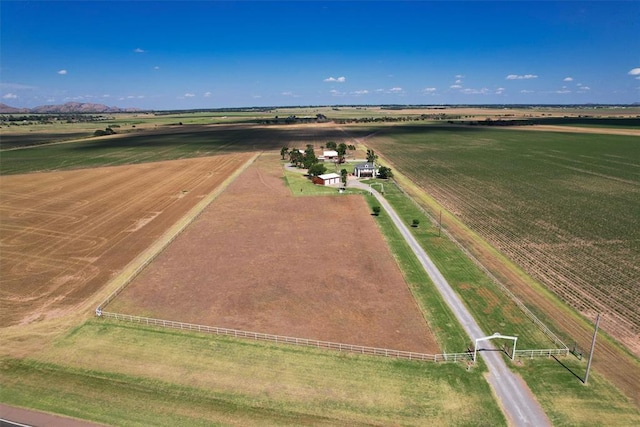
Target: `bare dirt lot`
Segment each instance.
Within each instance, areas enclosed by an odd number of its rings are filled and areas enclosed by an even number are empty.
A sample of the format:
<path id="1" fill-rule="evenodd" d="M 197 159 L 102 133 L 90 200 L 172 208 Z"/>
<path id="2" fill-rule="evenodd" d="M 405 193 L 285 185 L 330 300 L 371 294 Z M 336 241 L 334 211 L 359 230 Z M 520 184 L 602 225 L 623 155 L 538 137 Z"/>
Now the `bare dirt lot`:
<path id="1" fill-rule="evenodd" d="M 59 316 L 83 301 L 107 283 L 109 279 L 222 182 L 234 171 L 250 158 L 252 154 L 233 154 L 213 157 L 71 171 L 5 176 L 0 177 L 0 240 L 2 276 L 0 280 L 0 327 Z"/>
<path id="2" fill-rule="evenodd" d="M 160 255 L 105 310 L 213 326 L 321 340 L 428 353 L 440 352 L 380 232 L 362 196 L 294 197 L 284 183 L 278 155 L 263 155 L 237 179 Z"/>

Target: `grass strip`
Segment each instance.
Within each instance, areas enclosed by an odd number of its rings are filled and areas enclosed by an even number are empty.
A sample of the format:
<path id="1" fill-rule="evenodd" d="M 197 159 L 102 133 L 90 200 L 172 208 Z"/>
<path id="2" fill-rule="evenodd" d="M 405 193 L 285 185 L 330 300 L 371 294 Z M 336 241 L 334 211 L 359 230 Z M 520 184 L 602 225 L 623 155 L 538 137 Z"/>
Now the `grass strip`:
<path id="1" fill-rule="evenodd" d="M 340 353 L 323 350 L 172 331 L 105 320 L 94 319 L 87 322 L 60 339 L 53 348 L 30 360 L 6 359 L 0 362 L 1 400 L 5 403 L 120 425 L 197 425 L 211 423 L 254 425 L 298 425 L 305 424 L 358 425 L 362 424 L 385 425 L 395 424 L 414 425 L 476 425 L 478 418 L 487 420 L 487 425 L 504 425 L 505 421 L 479 368 L 468 370 L 462 364 L 437 364 Z"/>
<path id="2" fill-rule="evenodd" d="M 445 237 L 439 235 L 438 224 L 432 224 L 428 217 L 401 191 L 393 181 L 384 181 L 384 196 L 404 222 L 410 226 L 416 218 L 419 222 L 418 227 L 410 227 L 416 239 L 428 254 L 452 287 L 456 291 L 484 332 L 488 335 L 498 332 L 519 337 L 518 344 L 519 349 L 538 348 L 554 348 L 553 344 L 539 329 L 534 323 L 524 316 L 522 312 L 455 244 Z M 469 339 L 464 348 L 472 344 Z"/>

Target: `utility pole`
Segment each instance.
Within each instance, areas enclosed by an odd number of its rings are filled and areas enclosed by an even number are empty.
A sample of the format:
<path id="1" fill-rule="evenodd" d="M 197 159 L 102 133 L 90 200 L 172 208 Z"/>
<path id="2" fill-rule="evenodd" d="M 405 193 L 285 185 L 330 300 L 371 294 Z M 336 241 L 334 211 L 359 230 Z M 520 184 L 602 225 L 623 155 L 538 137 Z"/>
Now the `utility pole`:
<path id="1" fill-rule="evenodd" d="M 586 385 L 588 380 L 590 368 L 594 351 L 599 324 L 600 317 L 600 313 L 597 316 L 594 333 L 592 341 L 591 348 L 587 365 L 586 370 L 585 378 L 583 383 Z"/>

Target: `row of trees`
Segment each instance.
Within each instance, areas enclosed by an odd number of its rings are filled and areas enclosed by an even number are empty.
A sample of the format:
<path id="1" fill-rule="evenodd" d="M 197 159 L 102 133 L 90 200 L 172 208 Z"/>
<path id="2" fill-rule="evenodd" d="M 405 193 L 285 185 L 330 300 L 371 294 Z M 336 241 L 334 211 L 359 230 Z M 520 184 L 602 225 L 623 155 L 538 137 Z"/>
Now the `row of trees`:
<path id="1" fill-rule="evenodd" d="M 310 178 L 324 174 L 327 170 L 324 164 L 319 162 L 319 160 L 316 156 L 314 150 L 313 145 L 309 144 L 304 151 L 295 148 L 291 149 L 287 147 L 282 147 L 280 153 L 283 161 L 288 154 L 290 163 L 295 167 L 308 169 L 308 174 Z M 338 152 L 339 157 L 343 160 L 338 163 L 344 163 L 344 155 L 347 149 L 356 148 L 353 146 L 348 146 L 343 143 L 338 145 L 331 141 L 326 144 L 326 148 L 333 149 Z M 380 166 L 378 170 L 378 177 L 384 179 L 393 177 L 391 169 L 385 166 Z M 367 162 L 374 163 L 379 158 L 373 150 L 367 149 Z M 348 172 L 346 169 L 341 169 L 341 181 L 346 184 Z"/>

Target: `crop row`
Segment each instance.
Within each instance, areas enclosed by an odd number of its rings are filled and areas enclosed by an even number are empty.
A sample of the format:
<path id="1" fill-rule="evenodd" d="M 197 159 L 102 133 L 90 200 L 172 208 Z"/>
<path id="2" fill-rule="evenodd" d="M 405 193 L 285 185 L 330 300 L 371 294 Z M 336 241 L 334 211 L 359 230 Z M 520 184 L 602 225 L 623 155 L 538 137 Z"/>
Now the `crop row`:
<path id="1" fill-rule="evenodd" d="M 636 200 L 640 191 L 640 181 L 634 171 L 640 166 L 630 161 L 615 160 L 640 158 L 635 152 L 637 144 L 630 144 L 627 137 L 608 137 L 603 141 L 590 135 L 570 136 L 539 132 L 465 132 L 452 135 L 444 131 L 373 139 L 371 145 L 472 229 L 516 262 L 565 301 L 588 317 L 598 312 L 604 313 L 602 328 L 623 341 L 630 342 L 640 331 L 640 271 L 636 265 L 639 256 L 637 219 L 640 214 Z"/>

